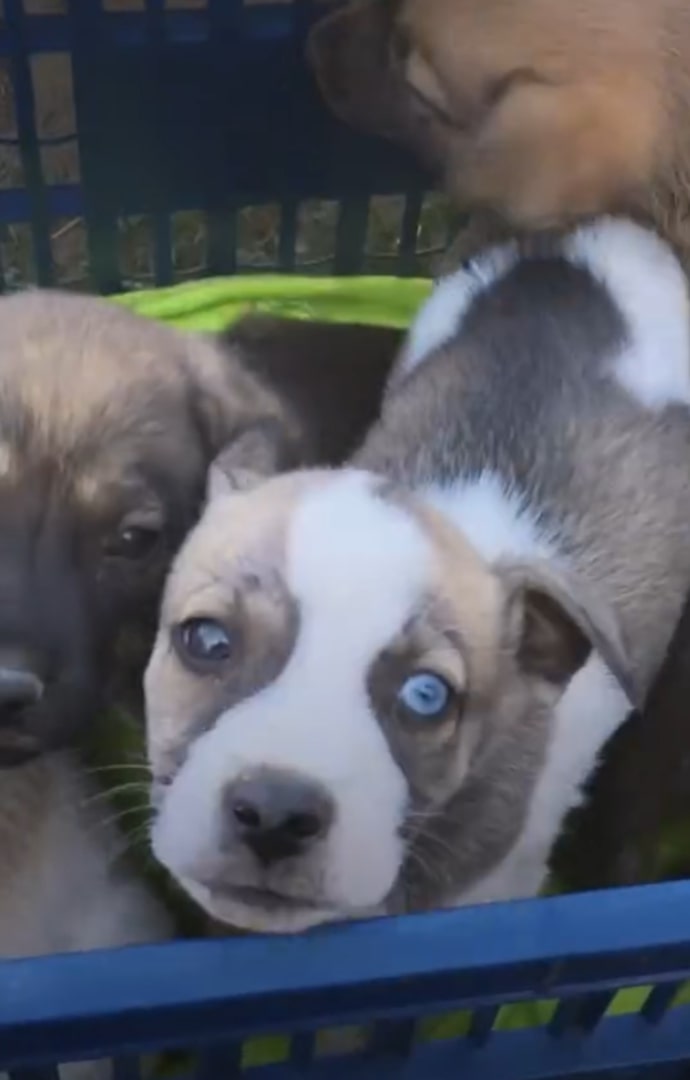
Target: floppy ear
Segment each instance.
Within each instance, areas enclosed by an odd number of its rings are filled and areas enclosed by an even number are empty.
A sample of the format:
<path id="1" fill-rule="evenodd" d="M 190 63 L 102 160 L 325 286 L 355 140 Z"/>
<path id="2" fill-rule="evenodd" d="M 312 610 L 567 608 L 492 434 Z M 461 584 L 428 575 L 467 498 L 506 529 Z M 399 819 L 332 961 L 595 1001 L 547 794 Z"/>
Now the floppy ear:
<path id="1" fill-rule="evenodd" d="M 187 338 L 188 346 L 186 372 L 189 407 L 200 439 L 207 467 L 237 434 L 243 431 L 248 422 L 252 423 L 255 419 L 275 415 L 279 407 L 276 396 L 244 367 L 239 350 L 224 344 L 222 339 L 200 334 L 188 334 Z"/>
<path id="2" fill-rule="evenodd" d="M 207 481 L 207 500 L 211 501 L 219 496 L 246 491 L 283 470 L 285 461 L 289 455 L 288 437 L 281 423 L 272 416 L 252 423 L 236 435 L 211 464 Z"/>
<path id="3" fill-rule="evenodd" d="M 307 43 L 307 60 L 314 72 L 321 95 L 328 106 L 337 117 L 355 129 L 395 140 L 400 139 L 405 123 L 406 94 L 403 80 L 390 63 L 390 36 L 394 19 L 393 5 L 376 0 L 354 0 L 318 21 L 310 32 Z"/>
<path id="4" fill-rule="evenodd" d="M 507 617 L 510 637 L 520 666 L 527 673 L 535 675 L 556 686 L 564 687 L 570 679 L 587 661 L 593 651 L 597 653 L 617 680 L 634 708 L 642 705 L 624 643 L 614 613 L 594 595 L 588 586 L 555 572 L 545 563 L 510 563 L 498 568 L 507 591 Z"/>
<path id="5" fill-rule="evenodd" d="M 390 78 L 388 48 L 391 19 L 386 5 L 378 0 L 354 0 L 320 19 L 311 30 L 307 42 L 307 59 L 325 103 L 340 119 L 358 129 L 383 136 L 389 125 L 387 114 L 390 107 Z"/>

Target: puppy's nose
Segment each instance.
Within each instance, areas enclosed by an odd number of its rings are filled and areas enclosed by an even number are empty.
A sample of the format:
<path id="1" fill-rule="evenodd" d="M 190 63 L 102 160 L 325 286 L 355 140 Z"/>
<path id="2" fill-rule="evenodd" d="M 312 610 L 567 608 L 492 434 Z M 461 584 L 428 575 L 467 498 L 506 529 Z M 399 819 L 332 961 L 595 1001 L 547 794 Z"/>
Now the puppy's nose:
<path id="1" fill-rule="evenodd" d="M 265 768 L 240 777 L 225 790 L 225 804 L 235 835 L 266 865 L 303 853 L 315 842 L 327 833 L 333 821 L 334 807 L 332 799 L 321 786 L 308 778 L 288 771 Z"/>
<path id="2" fill-rule="evenodd" d="M 43 684 L 39 677 L 28 668 L 0 666 L 0 725 L 12 722 L 15 714 L 38 701 L 43 693 Z"/>

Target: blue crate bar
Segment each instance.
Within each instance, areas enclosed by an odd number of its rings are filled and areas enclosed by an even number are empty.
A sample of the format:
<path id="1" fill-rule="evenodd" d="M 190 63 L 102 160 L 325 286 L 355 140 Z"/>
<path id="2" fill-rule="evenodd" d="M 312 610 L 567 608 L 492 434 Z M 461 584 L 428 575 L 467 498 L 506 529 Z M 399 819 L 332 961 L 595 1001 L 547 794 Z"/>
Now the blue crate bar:
<path id="1" fill-rule="evenodd" d="M 374 139 L 359 136 L 333 120 L 321 102 L 304 61 L 304 37 L 319 8 L 310 2 L 242 4 L 241 0 L 207 0 L 203 6 L 182 10 L 158 0 L 146 0 L 141 11 L 104 10 L 101 0 L 64 0 L 64 14 L 26 14 L 24 0 L 4 0 L 5 19 L 0 27 L 0 59 L 8 65 L 16 104 L 16 134 L 2 140 L 19 148 L 25 186 L 0 190 L 0 223 L 29 223 L 36 280 L 47 285 L 56 280 L 50 244 L 50 222 L 56 218 L 83 217 L 86 228 L 91 288 L 100 292 L 120 291 L 126 284 L 118 259 L 118 221 L 143 214 L 153 219 L 153 284 L 166 285 L 173 280 L 170 215 L 184 210 L 204 213 L 209 237 L 208 273 L 231 273 L 237 269 L 237 213 L 244 207 L 270 202 L 279 204 L 282 222 L 275 269 L 295 269 L 297 210 L 308 200 L 335 200 L 340 208 L 333 268 L 336 273 L 356 273 L 362 269 L 369 199 L 373 195 L 403 194 L 405 198 L 399 248 L 386 271 L 401 274 L 414 273 L 416 236 L 427 180 L 405 154 Z M 30 61 L 34 55 L 68 53 L 71 59 L 80 175 L 78 183 L 47 183 L 42 165 L 42 150 L 53 141 L 38 131 Z"/>
<path id="2" fill-rule="evenodd" d="M 251 937 L 10 962 L 0 965 L 0 1067 L 24 1076 L 61 1062 L 114 1056 L 119 1077 L 134 1077 L 137 1056 L 173 1049 L 192 1052 L 199 1076 L 225 1077 L 239 1071 L 242 1041 L 258 1035 L 288 1034 L 292 1041 L 285 1062 L 244 1070 L 256 1078 L 336 1077 L 375 1080 L 379 1078 L 529 1080 L 583 1076 L 687 1076 L 690 1068 L 690 1005 L 672 1005 L 678 989 L 690 975 L 690 883 L 684 883 L 498 905 L 325 929 L 291 938 Z M 546 998 L 558 1002 L 552 1023 L 494 1031 L 499 1006 Z M 314 1033 L 349 1025 L 373 1025 L 364 1048 L 327 1056 L 316 1053 Z M 471 1010 L 475 1021 L 458 1037 L 420 1039 L 419 1021 L 450 1010 Z M 654 1005 L 621 1015 L 607 1014 L 606 1007 L 619 989 L 647 987 L 646 1000 Z"/>

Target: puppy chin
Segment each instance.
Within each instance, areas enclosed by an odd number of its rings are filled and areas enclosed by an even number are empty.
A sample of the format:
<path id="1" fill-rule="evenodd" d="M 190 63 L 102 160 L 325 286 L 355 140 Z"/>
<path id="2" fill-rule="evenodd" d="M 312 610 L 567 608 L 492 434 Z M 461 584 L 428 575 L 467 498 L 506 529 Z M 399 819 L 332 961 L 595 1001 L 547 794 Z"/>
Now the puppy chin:
<path id="1" fill-rule="evenodd" d="M 335 907 L 303 906 L 291 901 L 286 901 L 285 906 L 281 905 L 279 899 L 271 897 L 270 902 L 263 903 L 258 899 L 249 903 L 228 892 L 216 891 L 191 879 L 177 878 L 180 884 L 196 902 L 215 920 L 240 930 L 255 933 L 281 935 L 302 933 L 322 925 L 373 917 L 384 913 L 380 911 L 357 912 L 341 910 Z"/>

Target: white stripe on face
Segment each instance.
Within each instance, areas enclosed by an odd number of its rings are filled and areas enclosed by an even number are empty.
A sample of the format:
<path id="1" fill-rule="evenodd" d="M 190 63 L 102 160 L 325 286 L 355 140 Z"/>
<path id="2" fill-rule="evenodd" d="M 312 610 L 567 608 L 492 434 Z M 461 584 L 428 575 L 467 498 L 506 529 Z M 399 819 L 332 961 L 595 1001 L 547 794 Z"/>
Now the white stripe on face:
<path id="1" fill-rule="evenodd" d="M 368 697 L 367 674 L 374 659 L 401 631 L 431 584 L 432 550 L 420 527 L 401 509 L 376 495 L 373 477 L 350 470 L 314 487 L 299 499 L 291 517 L 287 537 L 286 583 L 300 611 L 300 629 L 292 656 L 279 678 L 265 689 L 223 714 L 210 732 L 197 741 L 167 796 L 156 826 L 156 853 L 174 873 L 190 878 L 195 864 L 212 857 L 219 844 L 217 817 L 223 789 L 243 770 L 256 766 L 295 769 L 325 786 L 336 804 L 335 823 L 324 844 L 320 900 L 347 911 L 377 906 L 394 885 L 404 853 L 400 832 L 408 800 L 407 782 L 392 756 Z"/>

